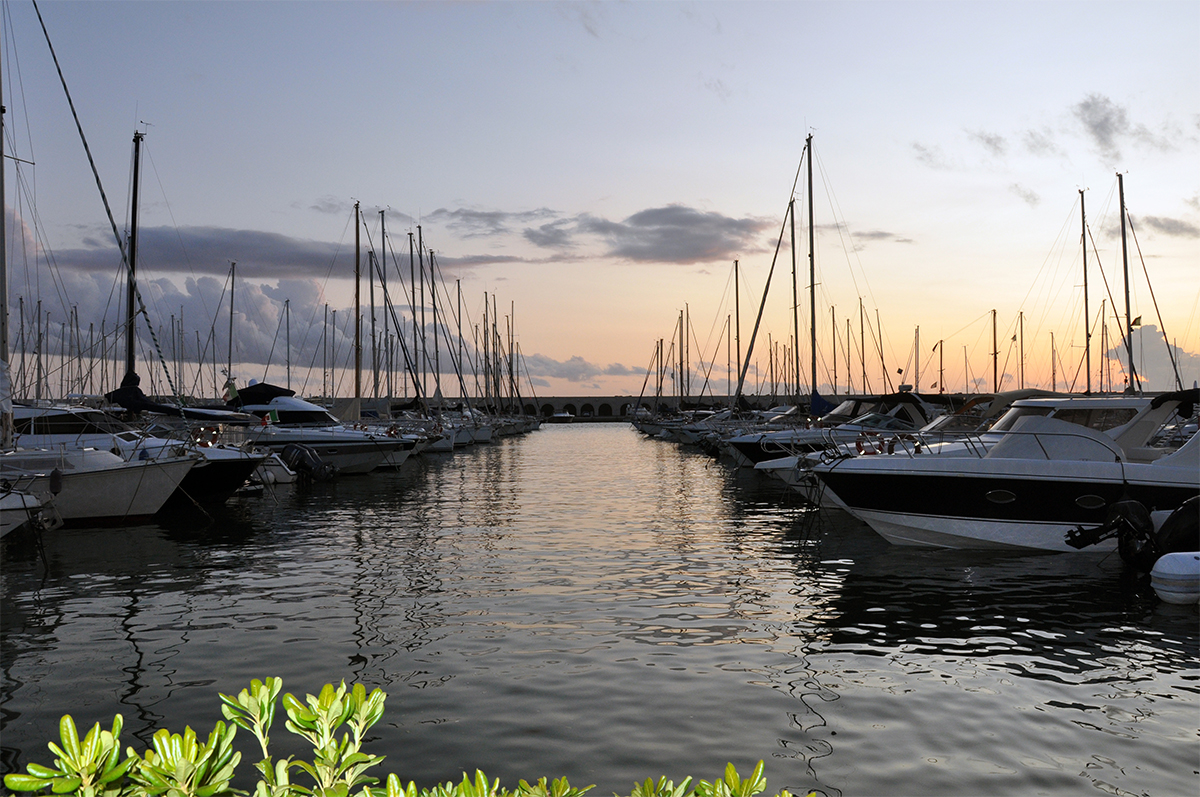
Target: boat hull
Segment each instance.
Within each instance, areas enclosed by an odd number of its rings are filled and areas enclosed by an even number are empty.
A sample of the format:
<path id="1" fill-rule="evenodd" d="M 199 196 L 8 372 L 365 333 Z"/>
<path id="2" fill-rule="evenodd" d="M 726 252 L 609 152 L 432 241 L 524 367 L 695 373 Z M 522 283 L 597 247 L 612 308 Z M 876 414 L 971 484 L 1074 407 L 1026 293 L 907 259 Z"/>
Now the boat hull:
<path id="1" fill-rule="evenodd" d="M 1105 521 L 1109 506 L 1122 499 L 1133 499 L 1152 509 L 1173 510 L 1200 491 L 1197 474 L 1185 467 L 1171 468 L 1115 462 L 1074 462 L 1067 476 L 1062 462 L 1014 460 L 973 460 L 971 471 L 949 459 L 931 463 L 904 461 L 864 464 L 851 459 L 837 465 L 816 468 L 816 473 L 833 499 L 894 544 L 949 548 L 1018 548 L 1068 552 L 1077 550 L 1066 543 L 1066 532 L 1081 526 L 1097 526 Z M 1103 550 L 1105 542 L 1083 550 Z"/>
<path id="2" fill-rule="evenodd" d="M 63 455 L 53 452 L 15 452 L 5 455 L 2 467 L 16 467 L 34 475 L 28 491 L 38 497 L 53 495 L 52 506 L 65 523 L 72 525 L 123 523 L 148 519 L 158 513 L 196 463 L 195 456 L 125 462 L 107 452 L 84 450 Z M 51 489 L 51 471 L 59 469 L 62 476 L 61 490 L 54 496 Z M 99 461 L 108 457 L 118 461 L 108 466 Z"/>

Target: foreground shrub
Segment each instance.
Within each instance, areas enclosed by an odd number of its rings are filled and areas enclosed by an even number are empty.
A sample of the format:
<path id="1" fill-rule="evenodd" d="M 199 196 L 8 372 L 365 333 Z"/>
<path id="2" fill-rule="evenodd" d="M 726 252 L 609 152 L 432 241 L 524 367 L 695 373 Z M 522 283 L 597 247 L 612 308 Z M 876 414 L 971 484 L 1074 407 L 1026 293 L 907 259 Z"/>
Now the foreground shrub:
<path id="1" fill-rule="evenodd" d="M 219 797 L 248 794 L 230 786 L 242 754 L 231 749 L 238 727 L 255 735 L 263 757 L 255 766 L 260 776 L 252 797 L 499 797 L 581 797 L 593 787 L 575 788 L 564 778 L 548 781 L 545 777 L 532 784 L 522 779 L 515 790 L 506 789 L 477 770 L 473 779 L 464 773 L 463 780 L 420 789 L 411 781 L 406 785 L 392 773 L 383 786 L 366 772 L 385 758 L 361 751 L 365 733 L 382 717 L 386 694 L 377 688 L 368 695 L 361 683 L 350 688 L 326 684 L 318 695 L 306 695 L 304 703 L 289 693 L 283 696 L 287 730 L 307 740 L 314 750 L 312 760 L 273 759 L 269 751 L 269 735 L 283 682 L 278 678 L 256 679 L 236 696 L 220 694 L 222 714 L 229 723 L 218 721 L 204 744 L 189 726 L 182 735 L 159 729 L 152 737 L 152 748 L 141 756 L 130 746 L 122 759 L 119 739 L 124 719 L 116 714 L 111 731 L 104 731 L 97 722 L 81 741 L 70 714 L 60 720 L 60 743 L 49 742 L 48 747 L 56 757 L 53 768 L 30 762 L 26 774 L 6 774 L 3 784 L 12 791 L 78 795 L 85 797 Z M 753 797 L 767 788 L 761 760 L 748 778 L 742 779 L 732 764 L 727 765 L 723 778 L 711 782 L 686 778 L 678 785 L 664 778 L 635 785 L 629 797 Z M 293 772 L 304 773 L 310 785 L 292 782 Z M 775 797 L 793 797 L 784 789 Z"/>

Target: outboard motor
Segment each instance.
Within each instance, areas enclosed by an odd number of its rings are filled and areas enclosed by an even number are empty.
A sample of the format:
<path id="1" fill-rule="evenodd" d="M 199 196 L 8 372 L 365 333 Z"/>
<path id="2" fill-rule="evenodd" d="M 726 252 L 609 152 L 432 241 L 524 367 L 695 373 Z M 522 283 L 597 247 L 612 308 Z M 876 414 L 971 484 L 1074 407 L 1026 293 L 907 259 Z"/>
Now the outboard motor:
<path id="1" fill-rule="evenodd" d="M 287 466 L 297 473 L 300 479 L 307 484 L 328 481 L 334 478 L 336 474 L 336 467 L 321 460 L 315 449 L 307 445 L 296 443 L 289 443 L 280 454 L 280 457 Z"/>
<path id="2" fill-rule="evenodd" d="M 1111 504 L 1105 524 L 1092 528 L 1078 527 L 1067 533 L 1066 543 L 1078 550 L 1116 536 L 1119 554 L 1124 562 L 1138 571 L 1149 572 L 1162 554 L 1200 550 L 1200 496 L 1190 498 L 1168 516 L 1159 529 L 1155 530 L 1151 515 L 1144 505 L 1135 500 L 1123 500 Z"/>

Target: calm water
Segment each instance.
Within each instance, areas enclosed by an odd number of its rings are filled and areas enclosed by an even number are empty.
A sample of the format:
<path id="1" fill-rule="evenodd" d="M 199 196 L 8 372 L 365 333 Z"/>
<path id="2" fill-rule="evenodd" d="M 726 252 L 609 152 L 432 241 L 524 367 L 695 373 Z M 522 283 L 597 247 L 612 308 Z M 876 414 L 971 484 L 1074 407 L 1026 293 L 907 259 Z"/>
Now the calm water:
<path id="1" fill-rule="evenodd" d="M 235 693 L 255 677 L 282 676 L 285 690 L 303 694 L 344 679 L 388 691 L 387 711 L 366 749 L 389 757 L 380 769 L 427 786 L 479 768 L 511 787 L 521 778 L 567 776 L 574 785 L 596 784 L 595 794 L 625 793 L 646 776 L 717 778 L 730 760 L 744 773 L 764 759 L 769 788 L 832 795 L 1195 794 L 1200 786 L 1200 633 L 1196 608 L 1160 605 L 1144 583 L 1124 577 L 1118 560 L 1085 555 L 1003 555 L 897 549 L 843 515 L 809 513 L 769 483 L 695 452 L 641 437 L 626 426 L 548 427 L 529 436 L 310 489 L 232 503 L 215 525 L 59 531 L 47 536 L 48 571 L 27 539 L 5 540 L 3 567 L 2 703 L 4 772 L 51 760 L 44 745 L 68 710 L 81 726 L 125 715 L 125 741 L 141 747 L 157 727 L 208 729 L 220 718 L 217 692 Z M 300 752 L 279 723 L 271 742 L 281 752 Z M 255 752 L 249 734 L 239 736 L 247 775 Z"/>

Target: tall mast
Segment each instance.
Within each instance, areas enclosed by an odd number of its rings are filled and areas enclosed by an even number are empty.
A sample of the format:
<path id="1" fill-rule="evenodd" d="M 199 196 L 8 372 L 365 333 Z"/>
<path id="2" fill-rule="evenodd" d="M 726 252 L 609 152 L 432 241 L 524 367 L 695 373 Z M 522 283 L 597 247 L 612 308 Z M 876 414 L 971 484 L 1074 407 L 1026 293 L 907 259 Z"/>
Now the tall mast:
<path id="1" fill-rule="evenodd" d="M 410 311 L 412 319 L 413 343 L 413 357 L 417 360 L 418 344 L 416 303 L 417 301 L 417 290 L 415 268 L 414 245 L 414 234 L 410 231 L 408 235 L 410 247 L 410 282 L 411 296 Z M 414 393 L 419 392 L 419 384 L 414 380 Z M 419 369 L 419 361 L 415 364 Z"/>
<path id="2" fill-rule="evenodd" d="M 837 367 L 837 357 L 838 353 L 837 344 L 837 324 L 836 320 L 835 307 L 831 305 L 831 345 L 833 372 L 832 385 L 833 395 L 837 395 L 838 388 Z"/>
<path id="3" fill-rule="evenodd" d="M 862 297 L 860 296 L 859 304 L 860 314 L 860 361 L 862 369 L 862 389 L 864 394 L 868 392 L 868 388 L 865 352 L 865 333 L 864 310 Z"/>
<path id="4" fill-rule="evenodd" d="M 376 253 L 373 247 L 368 250 L 369 292 L 369 303 L 371 312 L 370 321 L 371 352 L 372 388 L 372 398 L 379 399 L 379 373 L 380 361 L 378 348 L 378 338 L 376 322 L 375 278 L 377 262 Z M 365 217 L 363 221 L 365 226 Z"/>
<path id="5" fill-rule="evenodd" d="M 735 300 L 735 320 L 736 328 L 735 332 L 736 342 L 736 364 L 738 372 L 741 373 L 742 359 L 740 333 L 740 295 L 739 262 L 735 259 L 734 264 Z M 732 385 L 730 385 L 730 392 L 732 396 Z"/>
<path id="6" fill-rule="evenodd" d="M 999 392 L 998 371 L 998 351 L 997 328 L 997 312 L 994 308 L 991 313 L 992 317 L 993 347 L 992 357 L 993 361 L 993 392 Z"/>
<path id="7" fill-rule="evenodd" d="M 815 300 L 815 265 L 813 207 L 813 179 L 812 172 L 813 168 L 812 133 L 807 136 L 806 145 L 808 152 L 807 174 L 808 182 L 809 245 L 810 292 L 811 336 L 810 344 L 811 348 L 811 390 L 814 395 L 817 389 L 816 321 Z"/>
<path id="8" fill-rule="evenodd" d="M 0 397 L 4 409 L 0 414 L 0 449 L 6 450 L 13 447 L 14 427 L 11 403 L 15 383 L 9 366 L 7 264 L 6 211 L 6 197 L 4 176 L 5 170 L 3 161 L 4 119 L 5 109 L 2 96 L 2 75 L 0 75 L 0 369 L 4 369 L 0 376 L 4 378 L 2 386 L 7 392 Z"/>
<path id="9" fill-rule="evenodd" d="M 384 299 L 384 327 L 383 338 L 385 342 L 385 348 L 386 396 L 388 400 L 390 416 L 390 402 L 393 392 L 392 377 L 393 367 L 392 348 L 390 340 L 390 328 L 388 308 L 390 304 L 386 283 L 387 265 L 387 242 L 385 228 L 385 211 L 380 209 L 380 278 Z"/>
<path id="10" fill-rule="evenodd" d="M 1020 364 L 1019 373 L 1019 388 L 1024 389 L 1025 385 L 1025 368 L 1024 345 L 1024 324 L 1023 311 L 1021 311 L 1018 318 L 1019 324 L 1020 339 L 1019 344 L 1019 360 Z"/>
<path id="11" fill-rule="evenodd" d="M 1091 374 L 1090 340 L 1091 336 L 1087 263 L 1087 233 L 1084 194 L 1084 190 L 1079 188 L 1081 210 L 1083 275 L 1085 352 L 1086 393 L 1092 393 Z"/>
<path id="12" fill-rule="evenodd" d="M 920 384 L 920 347 L 919 324 L 915 331 L 914 368 L 914 378 L 915 392 L 921 393 Z"/>
<path id="13" fill-rule="evenodd" d="M 135 308 L 138 219 L 140 172 L 140 154 L 141 142 L 144 137 L 142 132 L 136 131 L 133 138 L 134 153 L 132 195 L 131 200 L 131 227 L 129 236 L 127 293 L 126 300 L 126 346 L 125 369 L 126 375 L 133 374 L 135 369 L 136 312 Z"/>
<path id="14" fill-rule="evenodd" d="M 227 377 L 227 381 L 233 381 L 232 366 L 233 332 L 234 320 L 234 291 L 236 262 L 231 260 L 230 279 L 230 300 L 229 323 L 228 346 Z"/>
<path id="15" fill-rule="evenodd" d="M 361 270 L 360 225 L 360 204 L 357 200 L 354 207 L 355 229 L 355 302 L 354 325 L 355 367 L 355 390 L 354 397 L 356 401 L 361 399 L 361 379 L 362 357 L 361 324 L 360 318 L 361 310 L 361 289 L 360 282 Z"/>
<path id="16" fill-rule="evenodd" d="M 1121 235 L 1125 290 L 1125 337 L 1129 369 L 1129 381 L 1128 390 L 1140 392 L 1137 382 L 1137 377 L 1133 359 L 1132 325 L 1131 320 L 1127 246 L 1126 231 L 1126 210 L 1123 186 L 1123 175 L 1118 173 L 1120 209 L 1121 217 Z"/>
<path id="17" fill-rule="evenodd" d="M 428 396 L 428 382 L 427 378 L 428 366 L 428 355 L 426 331 L 425 302 L 425 282 L 424 251 L 422 227 L 417 225 L 417 254 L 419 270 L 420 294 L 420 313 L 421 317 L 420 326 L 420 355 L 421 369 L 420 374 L 422 395 Z"/>
<path id="18" fill-rule="evenodd" d="M 790 239 L 792 266 L 793 310 L 793 332 L 796 382 L 793 401 L 799 404 L 800 390 L 800 382 L 799 378 L 800 364 L 798 321 L 798 299 L 796 249 L 795 234 L 794 197 L 789 202 Z"/>

